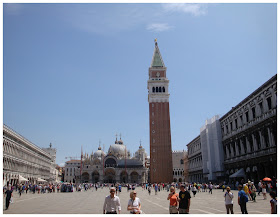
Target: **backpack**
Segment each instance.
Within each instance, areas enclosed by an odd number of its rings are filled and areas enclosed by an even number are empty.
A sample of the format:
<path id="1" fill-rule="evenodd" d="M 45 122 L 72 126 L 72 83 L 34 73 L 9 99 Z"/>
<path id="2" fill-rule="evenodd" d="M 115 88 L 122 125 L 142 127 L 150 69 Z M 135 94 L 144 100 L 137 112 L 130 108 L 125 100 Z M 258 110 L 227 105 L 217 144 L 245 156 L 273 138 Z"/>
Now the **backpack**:
<path id="1" fill-rule="evenodd" d="M 248 196 L 244 191 L 242 195 L 241 193 L 240 202 L 243 203 L 245 202 L 246 204 L 248 201 Z"/>

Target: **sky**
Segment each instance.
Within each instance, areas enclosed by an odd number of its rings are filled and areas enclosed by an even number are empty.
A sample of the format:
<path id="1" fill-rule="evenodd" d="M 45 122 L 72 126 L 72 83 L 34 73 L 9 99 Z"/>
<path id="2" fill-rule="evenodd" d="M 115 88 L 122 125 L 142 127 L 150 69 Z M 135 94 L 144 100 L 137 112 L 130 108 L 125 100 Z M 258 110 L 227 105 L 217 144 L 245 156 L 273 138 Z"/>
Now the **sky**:
<path id="1" fill-rule="evenodd" d="M 4 3 L 3 8 L 3 122 L 17 132 L 39 147 L 48 147 L 50 143 L 57 149 L 56 163 L 61 165 L 66 161 L 65 157 L 80 157 L 82 145 L 84 152 L 91 153 L 97 151 L 99 144 L 107 151 L 120 133 L 123 141 L 132 154 L 138 149 L 140 142 L 149 155 L 149 118 L 147 80 L 154 49 L 154 39 L 157 38 L 158 44 L 167 72 L 169 82 L 172 150 L 187 150 L 186 145 L 198 135 L 206 120 L 216 115 L 222 116 L 277 73 L 277 5 L 273 3 L 223 4 L 162 4 L 158 3 L 150 4 L 139 3 L 131 4 L 103 4 L 99 3 L 79 4 L 12 4 Z"/>

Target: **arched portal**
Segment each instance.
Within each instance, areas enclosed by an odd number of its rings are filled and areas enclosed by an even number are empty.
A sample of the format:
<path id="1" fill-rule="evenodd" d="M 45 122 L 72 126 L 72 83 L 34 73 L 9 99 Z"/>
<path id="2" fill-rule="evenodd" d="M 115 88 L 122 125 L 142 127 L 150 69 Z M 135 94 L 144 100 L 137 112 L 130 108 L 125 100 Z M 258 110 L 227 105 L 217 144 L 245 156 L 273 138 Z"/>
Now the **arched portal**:
<path id="1" fill-rule="evenodd" d="M 104 182 L 107 183 L 115 183 L 116 181 L 116 173 L 114 169 L 110 168 L 106 169 L 105 173 Z"/>
<path id="2" fill-rule="evenodd" d="M 120 181 L 123 183 L 127 183 L 128 181 L 128 176 L 127 172 L 123 171 L 122 171 L 120 175 Z"/>
<path id="3" fill-rule="evenodd" d="M 89 174 L 86 172 L 85 171 L 82 175 L 82 183 L 85 183 L 89 182 Z"/>
<path id="4" fill-rule="evenodd" d="M 105 164 L 105 168 L 108 167 L 116 167 L 117 166 L 116 161 L 116 160 L 112 158 L 108 158 L 107 160 L 106 158 Z"/>
<path id="5" fill-rule="evenodd" d="M 131 178 L 131 182 L 133 183 L 137 183 L 138 181 L 139 174 L 135 171 L 134 171 L 130 174 Z"/>
<path id="6" fill-rule="evenodd" d="M 94 171 L 92 174 L 92 183 L 96 183 L 99 182 L 99 175 L 98 171 Z"/>

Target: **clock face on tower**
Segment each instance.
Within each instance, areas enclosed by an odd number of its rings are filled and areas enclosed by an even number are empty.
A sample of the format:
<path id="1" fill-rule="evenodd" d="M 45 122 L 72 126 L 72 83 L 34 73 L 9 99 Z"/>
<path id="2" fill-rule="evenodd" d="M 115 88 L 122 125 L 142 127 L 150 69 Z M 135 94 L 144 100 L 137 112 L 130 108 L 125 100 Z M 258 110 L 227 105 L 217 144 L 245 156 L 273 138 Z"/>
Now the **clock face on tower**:
<path id="1" fill-rule="evenodd" d="M 156 77 L 160 77 L 160 72 L 157 72 L 156 75 Z"/>

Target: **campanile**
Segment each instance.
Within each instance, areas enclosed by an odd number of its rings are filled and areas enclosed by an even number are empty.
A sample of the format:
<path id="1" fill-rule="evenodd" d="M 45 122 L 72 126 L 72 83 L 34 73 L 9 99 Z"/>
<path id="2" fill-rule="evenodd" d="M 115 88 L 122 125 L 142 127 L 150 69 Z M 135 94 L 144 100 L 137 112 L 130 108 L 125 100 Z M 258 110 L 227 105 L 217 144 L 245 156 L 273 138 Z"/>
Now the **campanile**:
<path id="1" fill-rule="evenodd" d="M 162 59 L 156 39 L 155 40 L 155 47 L 154 51 L 151 65 L 149 69 L 148 91 L 149 113 L 150 135 L 150 175 L 151 183 L 158 182 L 172 182 L 173 180 L 172 151 L 171 144 L 170 115 L 169 108 L 169 90 L 168 92 L 169 81 L 166 76 L 166 68 Z"/>

